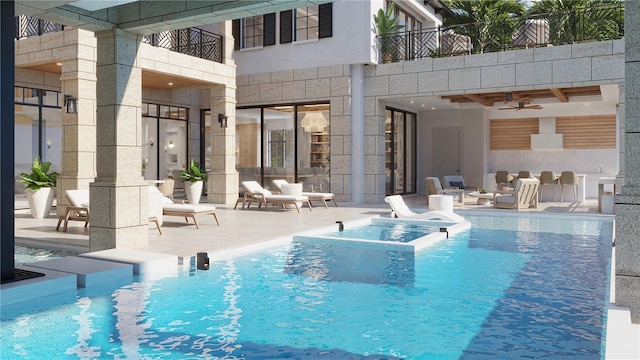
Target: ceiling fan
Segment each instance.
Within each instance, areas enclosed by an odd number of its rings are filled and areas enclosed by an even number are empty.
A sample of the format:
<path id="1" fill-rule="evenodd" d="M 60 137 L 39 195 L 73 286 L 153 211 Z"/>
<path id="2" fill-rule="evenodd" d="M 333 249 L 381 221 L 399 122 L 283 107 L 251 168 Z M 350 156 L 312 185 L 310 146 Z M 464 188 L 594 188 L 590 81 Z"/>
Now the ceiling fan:
<path id="1" fill-rule="evenodd" d="M 523 102 L 527 103 L 531 102 L 531 99 L 529 97 L 525 96 L 517 96 L 519 95 L 514 96 L 514 94 L 510 92 L 508 92 L 504 94 L 506 99 L 504 103 L 505 104 L 506 104 L 510 102 Z"/>
<path id="2" fill-rule="evenodd" d="M 520 101 L 517 106 L 515 105 L 507 105 L 507 107 L 502 108 L 498 108 L 498 110 L 515 110 L 517 111 L 525 109 L 540 109 L 544 108 L 540 105 L 535 104 L 533 105 L 526 105 L 525 101 Z"/>

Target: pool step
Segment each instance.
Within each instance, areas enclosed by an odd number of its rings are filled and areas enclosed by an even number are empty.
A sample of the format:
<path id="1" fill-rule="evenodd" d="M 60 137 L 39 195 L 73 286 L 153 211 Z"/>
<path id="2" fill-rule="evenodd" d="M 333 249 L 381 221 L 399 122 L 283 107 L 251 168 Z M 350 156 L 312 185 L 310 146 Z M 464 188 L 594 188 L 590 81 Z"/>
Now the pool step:
<path id="1" fill-rule="evenodd" d="M 178 257 L 175 255 L 170 255 L 130 249 L 110 249 L 108 250 L 99 251 L 78 255 L 81 257 L 111 261 L 119 263 L 129 264 L 133 266 L 133 274 L 141 276 L 141 280 L 150 280 L 178 274 Z"/>
<path id="2" fill-rule="evenodd" d="M 76 256 L 67 256 L 62 258 L 38 262 L 27 264 L 32 267 L 47 270 L 51 270 L 73 274 L 76 274 L 77 280 L 77 287 L 81 288 L 121 280 L 133 280 L 133 265 Z"/>
<path id="3" fill-rule="evenodd" d="M 0 287 L 0 293 L 1 305 L 5 305 L 28 301 L 36 298 L 49 296 L 66 291 L 72 291 L 77 289 L 77 275 L 53 270 L 30 267 L 32 266 L 20 265 L 16 268 L 44 273 L 45 276 L 24 280 L 2 284 Z"/>

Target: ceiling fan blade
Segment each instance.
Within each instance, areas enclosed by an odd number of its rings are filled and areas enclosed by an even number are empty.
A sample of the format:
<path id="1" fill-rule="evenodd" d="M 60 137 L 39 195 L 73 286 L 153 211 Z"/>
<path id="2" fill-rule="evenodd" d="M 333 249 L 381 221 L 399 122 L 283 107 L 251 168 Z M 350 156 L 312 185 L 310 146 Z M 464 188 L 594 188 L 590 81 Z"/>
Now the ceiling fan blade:
<path id="1" fill-rule="evenodd" d="M 528 105 L 523 108 L 527 109 L 542 109 L 544 108 L 540 105 Z"/>
<path id="2" fill-rule="evenodd" d="M 509 110 L 518 109 L 518 108 L 514 106 L 509 106 L 511 107 L 502 108 L 498 108 L 498 110 Z"/>

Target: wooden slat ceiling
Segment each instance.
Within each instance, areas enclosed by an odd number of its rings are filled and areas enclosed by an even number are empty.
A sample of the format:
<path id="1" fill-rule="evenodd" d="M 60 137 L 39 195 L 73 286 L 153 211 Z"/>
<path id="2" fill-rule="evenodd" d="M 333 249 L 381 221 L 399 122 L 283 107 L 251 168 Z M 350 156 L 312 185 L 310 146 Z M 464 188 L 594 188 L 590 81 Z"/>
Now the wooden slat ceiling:
<path id="1" fill-rule="evenodd" d="M 515 91 L 492 92 L 488 93 L 450 95 L 442 96 L 440 98 L 449 100 L 453 103 L 469 103 L 474 102 L 479 103 L 485 106 L 492 106 L 504 104 L 507 98 L 507 93 L 512 93 L 513 102 L 523 101 L 522 98 L 529 99 L 524 102 L 530 102 L 530 100 L 550 98 L 558 99 L 561 102 L 569 102 L 572 97 L 583 96 L 601 95 L 600 86 L 586 86 L 584 87 L 560 88 L 538 89 Z"/>
<path id="2" fill-rule="evenodd" d="M 179 88 L 189 86 L 206 85 L 207 83 L 203 81 L 176 76 L 164 73 L 156 72 L 148 70 L 142 70 L 142 85 L 144 88 L 165 89 Z M 56 73 L 61 74 L 61 67 L 55 63 L 47 63 L 45 64 L 34 65 L 26 67 L 27 68 L 47 72 Z"/>

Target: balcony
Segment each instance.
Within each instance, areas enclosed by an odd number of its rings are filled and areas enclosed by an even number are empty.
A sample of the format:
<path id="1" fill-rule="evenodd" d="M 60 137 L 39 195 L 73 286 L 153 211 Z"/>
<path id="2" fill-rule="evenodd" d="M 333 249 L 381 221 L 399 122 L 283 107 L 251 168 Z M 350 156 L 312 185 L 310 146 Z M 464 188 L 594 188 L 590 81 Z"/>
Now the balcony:
<path id="1" fill-rule="evenodd" d="M 221 63 L 223 54 L 223 40 L 222 36 L 197 28 L 187 28 L 143 36 L 143 42 L 153 46 L 165 48 L 172 51 L 212 61 Z M 65 26 L 54 22 L 24 15 L 16 16 L 16 39 L 20 39 L 52 32 L 63 31 Z"/>
<path id="2" fill-rule="evenodd" d="M 41 35 L 47 33 L 61 31 L 65 28 L 63 25 L 50 21 L 22 15 L 16 17 L 16 32 L 15 38 L 18 39 Z"/>
<path id="3" fill-rule="evenodd" d="M 173 30 L 144 36 L 143 42 L 157 47 L 165 48 L 172 51 L 212 61 L 221 63 L 223 55 L 223 40 L 222 36 L 197 28 L 187 28 L 185 29 Z"/>
<path id="4" fill-rule="evenodd" d="M 377 37 L 376 41 L 379 49 L 379 63 L 385 63 L 416 60 L 420 59 L 504 51 L 510 50 L 620 39 L 624 37 L 624 3 L 576 10 L 535 15 L 522 18 L 513 18 L 488 22 L 457 25 L 403 32 Z"/>

